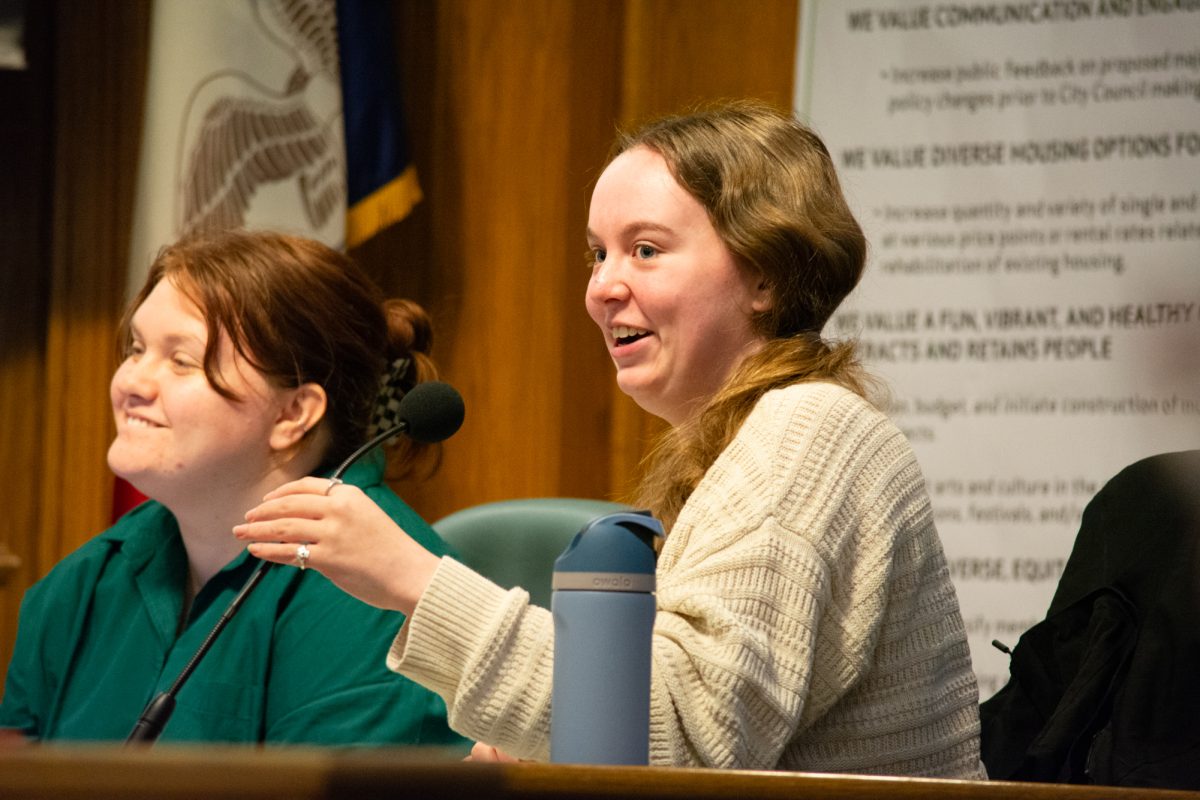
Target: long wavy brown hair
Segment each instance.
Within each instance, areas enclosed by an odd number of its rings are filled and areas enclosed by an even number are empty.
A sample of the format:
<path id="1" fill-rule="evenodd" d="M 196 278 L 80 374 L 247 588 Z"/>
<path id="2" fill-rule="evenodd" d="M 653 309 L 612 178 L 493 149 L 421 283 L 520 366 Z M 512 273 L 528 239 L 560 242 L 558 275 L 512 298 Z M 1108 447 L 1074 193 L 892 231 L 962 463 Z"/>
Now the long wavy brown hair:
<path id="1" fill-rule="evenodd" d="M 869 398 L 879 389 L 858 363 L 853 342 L 828 343 L 819 334 L 834 311 L 859 282 L 866 258 L 866 239 L 845 200 L 829 152 L 818 136 L 794 118 L 761 103 L 736 102 L 660 119 L 618 137 L 611 158 L 635 147 L 647 147 L 663 157 L 677 182 L 702 204 L 722 241 L 742 267 L 759 277 L 771 291 L 771 308 L 752 317 L 754 327 L 767 343 L 735 368 L 722 387 L 693 418 L 662 433 L 648 456 L 633 503 L 653 510 L 668 529 L 710 466 L 728 445 L 755 404 L 769 390 L 804 381 L 829 381 Z"/>

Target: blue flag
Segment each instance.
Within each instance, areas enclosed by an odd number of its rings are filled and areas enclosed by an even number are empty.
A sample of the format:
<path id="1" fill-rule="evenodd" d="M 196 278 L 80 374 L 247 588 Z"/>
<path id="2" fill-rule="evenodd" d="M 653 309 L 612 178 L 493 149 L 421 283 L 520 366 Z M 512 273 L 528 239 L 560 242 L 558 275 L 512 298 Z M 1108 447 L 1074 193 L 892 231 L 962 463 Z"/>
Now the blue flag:
<path id="1" fill-rule="evenodd" d="M 415 170 L 411 163 L 396 79 L 393 55 L 393 32 L 389 5 L 381 0 L 337 0 L 337 17 L 347 168 L 347 198 L 346 247 L 353 247 L 406 216 L 422 197 Z"/>

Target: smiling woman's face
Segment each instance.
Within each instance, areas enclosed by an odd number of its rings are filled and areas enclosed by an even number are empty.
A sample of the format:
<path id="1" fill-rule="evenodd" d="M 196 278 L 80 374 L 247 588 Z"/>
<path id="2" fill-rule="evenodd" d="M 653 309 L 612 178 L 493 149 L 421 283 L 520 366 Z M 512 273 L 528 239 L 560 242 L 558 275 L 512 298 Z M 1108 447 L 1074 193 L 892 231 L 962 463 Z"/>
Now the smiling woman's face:
<path id="1" fill-rule="evenodd" d="M 596 184 L 589 212 L 588 239 L 593 255 L 593 270 L 586 297 L 587 312 L 602 331 L 616 368 L 619 387 L 646 410 L 676 425 L 683 421 L 718 390 L 734 367 L 764 343 L 751 325 L 751 315 L 769 307 L 769 293 L 749 271 L 740 267 L 714 228 L 704 207 L 677 183 L 661 155 L 641 145 L 624 152 L 611 162 Z"/>
<path id="2" fill-rule="evenodd" d="M 208 331 L 201 311 L 168 279 L 162 279 L 132 315 L 127 354 L 111 380 L 110 395 L 118 434 L 107 452 L 109 467 L 145 494 L 164 502 L 182 492 L 193 494 L 250 484 L 268 471 L 271 461 L 270 434 L 281 412 L 283 392 L 274 387 L 241 356 L 223 335 L 218 363 L 221 378 L 239 399 L 234 401 L 217 393 L 206 377 L 203 361 Z"/>

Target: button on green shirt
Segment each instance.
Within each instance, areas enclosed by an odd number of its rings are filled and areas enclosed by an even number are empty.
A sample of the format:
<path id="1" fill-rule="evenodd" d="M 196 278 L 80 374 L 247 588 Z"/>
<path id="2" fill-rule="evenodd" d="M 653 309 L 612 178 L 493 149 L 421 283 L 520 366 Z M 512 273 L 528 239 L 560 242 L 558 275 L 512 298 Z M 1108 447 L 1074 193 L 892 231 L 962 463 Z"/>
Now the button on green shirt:
<path id="1" fill-rule="evenodd" d="M 148 502 L 127 514 L 112 527 L 71 554 L 28 591 L 22 603 L 17 641 L 0 704 L 0 728 L 16 728 L 42 740 L 125 740 L 148 700 L 174 682 L 258 562 L 243 551 L 202 588 L 182 626 L 183 589 L 187 573 L 186 556 L 174 516 L 158 502 Z M 160 741 L 304 743 L 329 745 L 463 742 L 446 727 L 444 705 L 438 696 L 385 668 L 386 651 L 404 619 L 399 613 L 377 610 L 340 591 L 318 572 L 275 565 L 246 600 L 181 691 Z M 428 525 L 382 484 L 384 457 L 377 452 L 348 471 L 346 481 L 359 486 L 416 540 L 439 555 L 447 548 Z"/>

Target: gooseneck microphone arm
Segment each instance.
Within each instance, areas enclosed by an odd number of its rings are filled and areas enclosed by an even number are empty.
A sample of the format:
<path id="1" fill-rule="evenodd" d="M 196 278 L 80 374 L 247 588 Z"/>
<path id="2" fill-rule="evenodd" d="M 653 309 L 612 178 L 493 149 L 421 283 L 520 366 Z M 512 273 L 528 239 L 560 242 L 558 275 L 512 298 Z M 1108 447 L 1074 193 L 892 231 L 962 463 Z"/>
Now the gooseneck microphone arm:
<path id="1" fill-rule="evenodd" d="M 374 448 L 402 433 L 419 442 L 432 443 L 448 438 L 458 430 L 464 418 L 464 406 L 460 394 L 448 384 L 431 381 L 418 384 L 401 399 L 399 424 L 376 435 L 349 455 L 331 474 L 330 480 L 338 480 L 359 459 Z M 161 735 L 175 708 L 176 696 L 220 634 L 249 595 L 260 583 L 274 563 L 261 560 L 169 689 L 155 696 L 146 706 L 126 740 L 125 745 L 152 745 Z"/>
<path id="2" fill-rule="evenodd" d="M 126 740 L 126 744 L 151 744 L 157 740 L 174 710 L 176 696 L 227 624 L 240 607 L 245 599 L 261 581 L 273 563 L 262 561 L 256 567 L 179 675 L 167 690 L 156 695 L 144 709 Z"/>
<path id="3" fill-rule="evenodd" d="M 177 694 L 247 597 L 259 584 L 269 569 L 274 566 L 273 562 L 260 561 L 187 664 L 169 688 L 155 696 L 145 708 L 126 740 L 126 744 L 151 744 L 157 740 L 174 710 Z M 375 437 L 345 460 L 332 475 L 330 479 L 340 479 L 347 469 L 372 448 L 403 432 L 406 426 L 402 423 Z"/>

